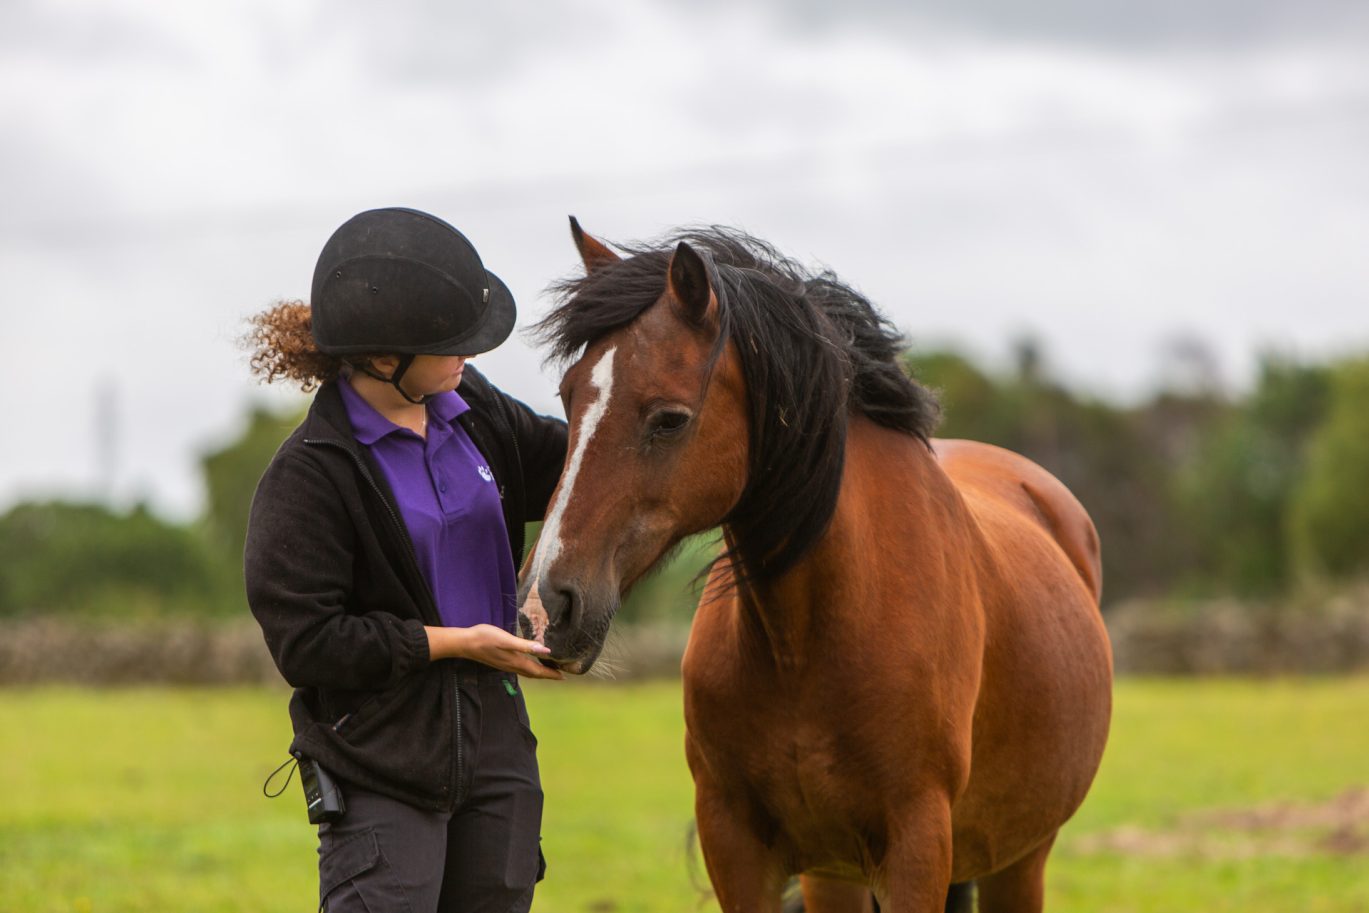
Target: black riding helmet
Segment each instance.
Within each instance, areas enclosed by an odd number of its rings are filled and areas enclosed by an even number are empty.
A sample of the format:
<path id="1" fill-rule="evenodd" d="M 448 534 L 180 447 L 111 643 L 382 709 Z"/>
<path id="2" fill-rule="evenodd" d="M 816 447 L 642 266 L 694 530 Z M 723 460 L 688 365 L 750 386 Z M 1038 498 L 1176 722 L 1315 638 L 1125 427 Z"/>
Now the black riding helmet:
<path id="1" fill-rule="evenodd" d="M 398 384 L 417 354 L 474 355 L 494 349 L 510 335 L 516 319 L 516 304 L 505 283 L 485 268 L 474 246 L 456 228 L 429 214 L 406 208 L 384 208 L 359 213 L 337 229 L 324 246 L 314 272 L 310 305 L 313 338 L 321 352 L 340 356 L 384 353 L 402 356 L 392 378 L 379 377 L 365 364 L 357 368 L 390 383 L 410 402 L 422 403 L 427 397 L 411 398 Z"/>

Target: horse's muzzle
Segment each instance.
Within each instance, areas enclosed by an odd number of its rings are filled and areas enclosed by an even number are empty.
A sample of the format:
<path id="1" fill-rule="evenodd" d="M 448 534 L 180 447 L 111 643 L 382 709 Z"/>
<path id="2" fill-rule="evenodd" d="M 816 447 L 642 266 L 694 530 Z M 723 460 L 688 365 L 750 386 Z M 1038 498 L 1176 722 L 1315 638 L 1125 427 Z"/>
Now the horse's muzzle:
<path id="1" fill-rule="evenodd" d="M 602 648 L 612 610 L 602 621 L 588 626 L 584 624 L 586 600 L 574 583 L 549 584 L 545 577 L 533 582 L 518 613 L 518 635 L 547 646 L 551 651 L 550 656 L 539 658 L 543 664 L 573 674 L 583 674 L 593 666 Z"/>

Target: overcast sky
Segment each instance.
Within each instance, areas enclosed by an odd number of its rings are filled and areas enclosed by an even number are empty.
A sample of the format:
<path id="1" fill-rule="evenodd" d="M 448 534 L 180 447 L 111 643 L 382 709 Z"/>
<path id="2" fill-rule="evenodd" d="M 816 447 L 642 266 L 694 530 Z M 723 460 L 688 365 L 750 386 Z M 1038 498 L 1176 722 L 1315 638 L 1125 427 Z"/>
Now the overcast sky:
<path id="1" fill-rule="evenodd" d="M 519 298 L 522 327 L 547 309 L 544 286 L 576 265 L 565 215 L 606 239 L 643 239 L 688 221 L 736 224 L 862 288 L 923 348 L 951 341 L 992 363 L 1024 334 L 1041 339 L 1053 369 L 1073 383 L 1125 400 L 1154 386 L 1177 340 L 1205 340 L 1230 387 L 1245 384 L 1262 349 L 1320 358 L 1369 347 L 1369 5 L 1359 2 L 1150 2 L 967 0 L 950 11 L 920 2 L 508 2 L 241 2 L 211 5 L 133 0 L 7 0 L 0 8 L 0 259 L 7 380 L 0 387 L 5 445 L 0 451 L 0 509 L 22 497 L 110 495 L 120 505 L 144 497 L 167 516 L 191 517 L 203 503 L 196 456 L 234 437 L 250 403 L 302 404 L 300 395 L 256 387 L 234 342 L 247 315 L 281 297 L 306 297 L 316 254 L 335 227 L 359 209 L 402 204 L 433 211 L 463 229 Z M 553 412 L 555 381 L 523 336 L 477 362 L 504 388 Z"/>

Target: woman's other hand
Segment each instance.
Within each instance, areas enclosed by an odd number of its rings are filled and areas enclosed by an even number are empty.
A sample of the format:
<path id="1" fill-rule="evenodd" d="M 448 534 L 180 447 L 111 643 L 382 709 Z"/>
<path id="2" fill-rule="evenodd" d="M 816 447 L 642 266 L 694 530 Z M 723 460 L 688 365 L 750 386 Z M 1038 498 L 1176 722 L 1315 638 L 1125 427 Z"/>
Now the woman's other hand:
<path id="1" fill-rule="evenodd" d="M 515 636 L 493 625 L 482 624 L 469 627 L 444 627 L 424 626 L 428 636 L 431 659 L 460 658 L 471 659 L 492 667 L 532 678 L 549 679 L 564 679 L 564 674 L 559 670 L 542 665 L 535 657 L 548 655 L 551 651 L 541 644 Z"/>

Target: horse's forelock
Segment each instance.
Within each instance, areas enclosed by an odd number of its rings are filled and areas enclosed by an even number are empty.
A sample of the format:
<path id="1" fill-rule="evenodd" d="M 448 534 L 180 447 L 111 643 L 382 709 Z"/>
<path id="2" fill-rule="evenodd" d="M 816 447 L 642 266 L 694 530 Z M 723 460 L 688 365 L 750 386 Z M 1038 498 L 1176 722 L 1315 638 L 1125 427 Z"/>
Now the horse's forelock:
<path id="1" fill-rule="evenodd" d="M 631 256 L 603 266 L 582 276 L 568 278 L 555 283 L 549 288 L 559 303 L 532 328 L 536 338 L 548 347 L 548 359 L 563 364 L 573 359 L 586 347 L 609 333 L 630 323 L 659 299 L 665 292 L 669 250 L 635 251 Z"/>

